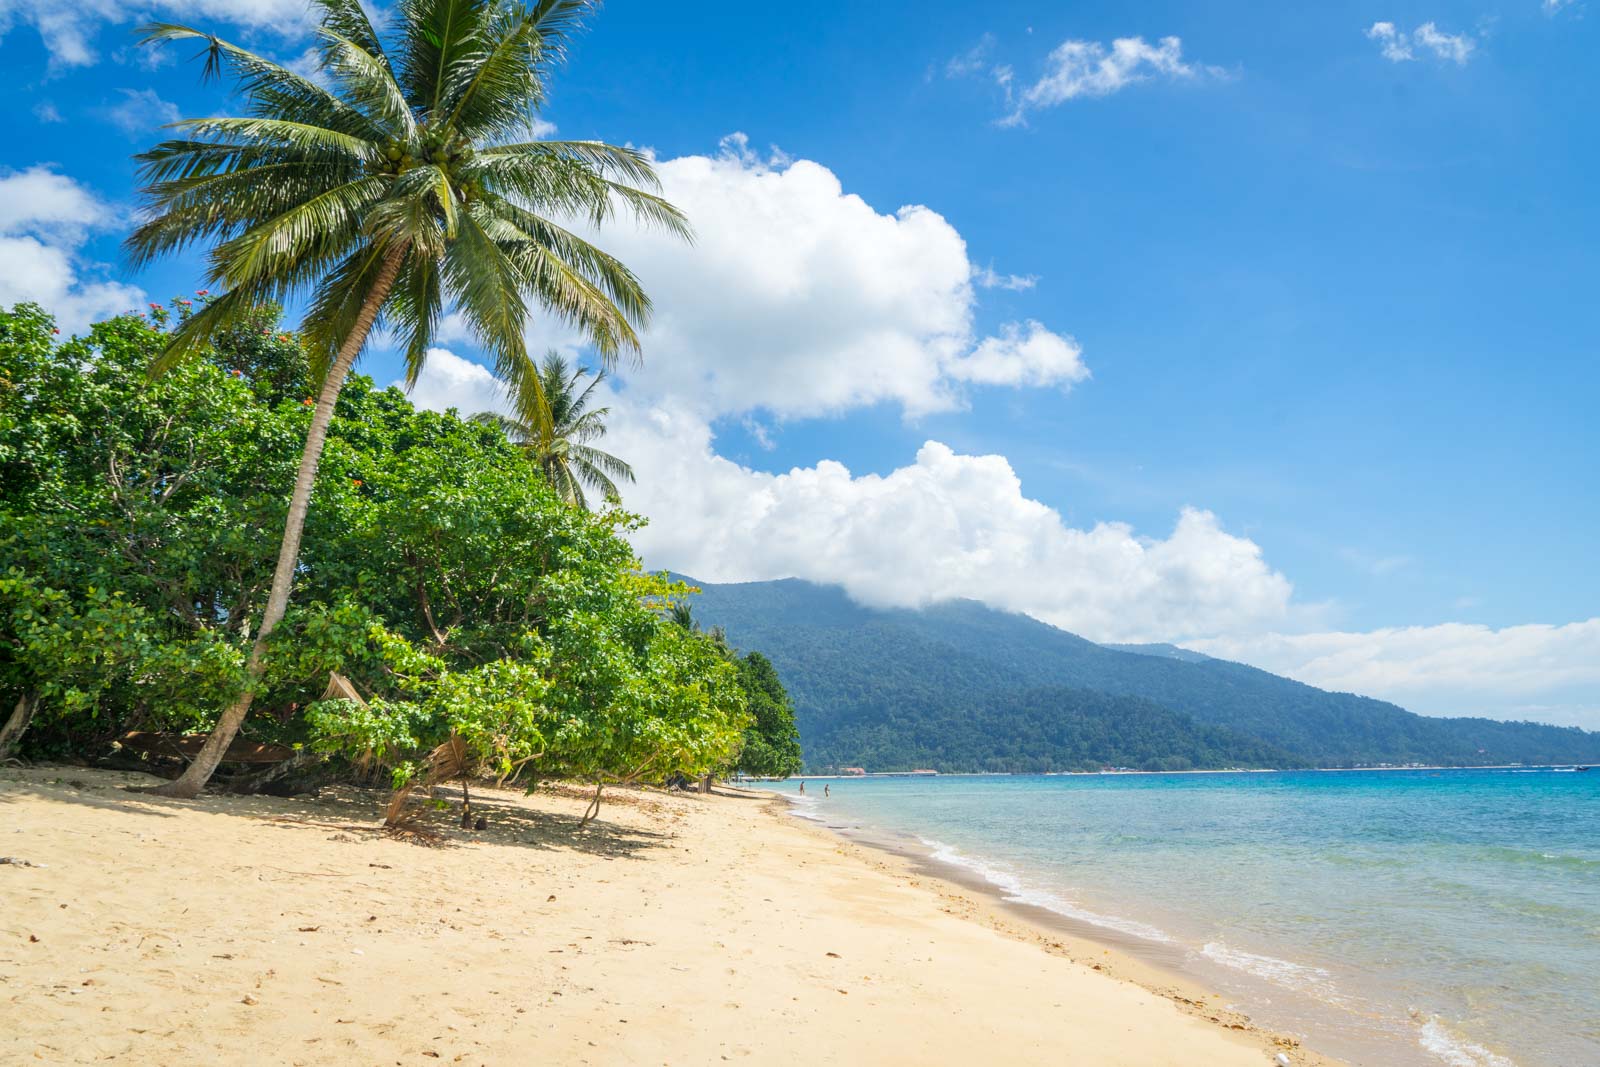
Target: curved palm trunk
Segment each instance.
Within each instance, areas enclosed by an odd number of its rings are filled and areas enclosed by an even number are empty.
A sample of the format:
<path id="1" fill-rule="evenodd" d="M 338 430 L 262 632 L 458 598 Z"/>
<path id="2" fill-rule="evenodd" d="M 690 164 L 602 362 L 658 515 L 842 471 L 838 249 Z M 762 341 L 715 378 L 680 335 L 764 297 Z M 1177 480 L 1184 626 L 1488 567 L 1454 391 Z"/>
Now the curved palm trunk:
<path id="1" fill-rule="evenodd" d="M 405 254 L 404 246 L 389 251 L 350 333 L 325 378 L 305 441 L 267 604 L 247 664 L 248 677 L 245 690 L 237 700 L 225 710 L 196 758 L 177 780 L 149 791 L 158 795 L 188 799 L 197 796 L 209 780 L 248 713 L 265 665 L 264 658 L 267 640 L 286 611 L 294 577 L 303 528 L 320 459 L 341 387 L 398 275 Z"/>

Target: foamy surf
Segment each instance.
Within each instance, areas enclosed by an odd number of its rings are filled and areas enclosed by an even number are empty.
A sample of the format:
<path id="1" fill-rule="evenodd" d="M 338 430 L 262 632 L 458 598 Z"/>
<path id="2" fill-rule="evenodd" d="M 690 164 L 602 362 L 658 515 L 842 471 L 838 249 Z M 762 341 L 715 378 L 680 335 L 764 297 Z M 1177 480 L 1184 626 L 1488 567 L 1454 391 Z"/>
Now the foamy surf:
<path id="1" fill-rule="evenodd" d="M 964 855 L 954 848 L 938 841 L 920 838 L 934 859 L 972 871 L 1001 891 L 1002 900 L 1039 907 L 1063 916 L 1154 942 L 1170 943 L 1173 939 L 1157 928 L 1141 922 L 1103 914 L 1086 909 L 1053 893 L 1029 886 L 1013 872 L 1006 868 Z"/>
<path id="2" fill-rule="evenodd" d="M 1427 1051 L 1449 1067 L 1516 1067 L 1513 1061 L 1496 1054 L 1453 1033 L 1435 1016 L 1422 1023 L 1418 1043 Z"/>
<path id="3" fill-rule="evenodd" d="M 791 806 L 789 812 L 792 816 L 818 822 L 822 821 L 822 817 L 817 810 L 818 805 L 815 799 L 811 797 L 792 794 L 785 794 Z"/>
<path id="4" fill-rule="evenodd" d="M 1219 942 L 1207 942 L 1200 951 L 1201 955 L 1217 963 L 1301 992 L 1324 992 L 1332 977 L 1326 969 L 1231 948 Z"/>

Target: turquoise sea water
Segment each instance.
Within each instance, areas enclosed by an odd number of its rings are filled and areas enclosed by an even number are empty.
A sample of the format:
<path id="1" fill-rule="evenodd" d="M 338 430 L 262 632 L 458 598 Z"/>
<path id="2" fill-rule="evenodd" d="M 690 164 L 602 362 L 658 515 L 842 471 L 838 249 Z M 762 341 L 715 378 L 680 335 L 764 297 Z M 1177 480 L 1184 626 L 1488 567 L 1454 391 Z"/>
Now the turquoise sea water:
<path id="1" fill-rule="evenodd" d="M 1202 980 L 1265 1025 L 1303 1034 L 1312 1046 L 1363 1064 L 1487 1065 L 1600 1065 L 1600 772 L 1519 769 L 1070 776 L 1000 776 L 830 780 L 833 796 L 822 798 L 823 780 L 811 779 L 797 812 L 869 840 L 911 847 L 982 878 L 1006 899 L 1046 909 L 1065 925 L 1091 924 L 1117 944 Z M 794 782 L 774 787 L 793 795 Z"/>

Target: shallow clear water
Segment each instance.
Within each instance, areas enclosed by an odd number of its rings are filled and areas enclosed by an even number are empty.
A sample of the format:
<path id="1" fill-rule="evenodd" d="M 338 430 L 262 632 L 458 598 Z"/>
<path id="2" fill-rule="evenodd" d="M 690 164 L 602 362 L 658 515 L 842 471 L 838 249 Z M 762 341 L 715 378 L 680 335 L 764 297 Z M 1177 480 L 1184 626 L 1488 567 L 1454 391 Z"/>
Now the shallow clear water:
<path id="1" fill-rule="evenodd" d="M 1366 1064 L 1600 1065 L 1600 772 L 1519 769 L 1364 772 L 1298 772 L 1197 775 L 1005 776 L 831 780 L 833 797 L 822 799 L 823 780 L 810 779 L 802 812 L 839 828 L 921 842 L 936 858 L 966 866 L 1010 899 L 1104 928 L 1122 943 L 1204 979 L 1263 1024 L 1302 1033 L 1314 1047 Z M 793 794 L 796 782 L 774 787 Z"/>

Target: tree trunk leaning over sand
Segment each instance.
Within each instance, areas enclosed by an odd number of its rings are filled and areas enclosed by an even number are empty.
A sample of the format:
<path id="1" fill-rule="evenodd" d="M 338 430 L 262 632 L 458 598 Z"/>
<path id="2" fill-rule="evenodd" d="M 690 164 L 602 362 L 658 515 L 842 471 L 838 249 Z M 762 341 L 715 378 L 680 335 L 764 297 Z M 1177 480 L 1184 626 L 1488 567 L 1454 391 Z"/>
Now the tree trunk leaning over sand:
<path id="1" fill-rule="evenodd" d="M 20 740 L 31 720 L 37 708 L 39 700 L 36 692 L 25 692 L 19 699 L 12 713 L 0 731 L 0 760 L 7 759 Z"/>
<path id="2" fill-rule="evenodd" d="M 260 679 L 264 671 L 266 642 L 286 611 L 296 569 L 301 537 L 320 459 L 342 385 L 400 271 L 406 252 L 404 245 L 390 248 L 347 338 L 325 376 L 305 442 L 288 513 L 269 597 L 248 661 L 246 688 L 236 701 L 225 710 L 197 757 L 177 780 L 149 791 L 158 795 L 188 799 L 197 796 L 206 785 L 249 712 Z"/>

